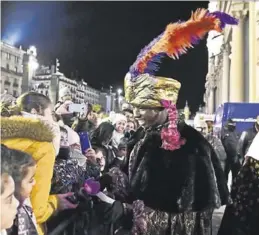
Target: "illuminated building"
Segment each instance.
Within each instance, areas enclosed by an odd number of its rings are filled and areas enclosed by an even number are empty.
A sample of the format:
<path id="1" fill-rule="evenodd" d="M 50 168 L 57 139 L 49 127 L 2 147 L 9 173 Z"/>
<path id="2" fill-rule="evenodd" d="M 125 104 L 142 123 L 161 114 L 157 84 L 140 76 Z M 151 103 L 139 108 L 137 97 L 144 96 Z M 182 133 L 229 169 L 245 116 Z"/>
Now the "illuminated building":
<path id="1" fill-rule="evenodd" d="M 56 72 L 55 65 L 50 68 L 45 66 L 41 66 L 36 72 L 35 76 L 33 78 L 33 89 L 45 95 L 50 96 L 53 102 L 56 103 L 58 99 L 60 99 L 58 91 L 65 87 L 69 88 L 71 92 L 73 101 L 76 103 L 88 102 L 92 104 L 100 104 L 100 91 L 88 86 L 86 82 L 82 80 L 78 81 L 68 78 L 62 73 L 58 71 Z"/>
<path id="2" fill-rule="evenodd" d="M 14 47 L 1 41 L 1 93 L 3 94 L 5 90 L 8 94 L 14 95 L 12 96 L 16 97 L 18 96 L 22 93 L 22 89 L 23 67 L 23 55 L 26 53 L 21 47 L 19 48 Z"/>
<path id="3" fill-rule="evenodd" d="M 33 76 L 35 72 L 38 67 L 37 56 L 37 51 L 35 47 L 31 46 L 27 51 L 23 50 L 21 46 L 17 48 L 1 41 L 1 94 L 5 91 L 9 94 L 14 95 L 12 96 L 17 97 L 21 94 L 29 90 L 30 84 Z"/>
<path id="4" fill-rule="evenodd" d="M 210 1 L 209 6 L 209 11 L 222 11 L 232 15 L 239 19 L 239 25 L 230 27 L 228 25 L 221 34 L 214 31 L 210 32 L 207 40 L 208 54 L 209 52 L 208 73 L 206 79 L 204 100 L 206 104 L 206 109 L 207 113 L 213 113 L 218 106 L 226 102 L 259 102 L 259 2 L 251 1 L 221 1 Z"/>

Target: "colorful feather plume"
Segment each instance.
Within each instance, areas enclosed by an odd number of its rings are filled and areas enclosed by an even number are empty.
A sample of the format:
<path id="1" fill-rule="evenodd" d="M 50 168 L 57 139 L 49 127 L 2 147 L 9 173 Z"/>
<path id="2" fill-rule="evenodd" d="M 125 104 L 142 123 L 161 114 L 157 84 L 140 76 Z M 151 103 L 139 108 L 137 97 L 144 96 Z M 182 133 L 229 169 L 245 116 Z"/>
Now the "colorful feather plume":
<path id="1" fill-rule="evenodd" d="M 133 78 L 140 74 L 147 73 L 153 75 L 155 71 L 157 71 L 162 58 L 168 56 L 174 59 L 178 59 L 180 55 L 187 53 L 187 49 L 191 48 L 201 40 L 209 31 L 214 30 L 221 32 L 226 24 L 234 25 L 238 24 L 238 20 L 227 14 L 219 11 L 211 13 L 205 9 L 198 9 L 193 13 L 188 21 L 184 22 L 171 23 L 166 27 L 165 31 L 156 38 L 142 50 L 138 56 L 136 61 L 130 68 L 130 72 Z"/>

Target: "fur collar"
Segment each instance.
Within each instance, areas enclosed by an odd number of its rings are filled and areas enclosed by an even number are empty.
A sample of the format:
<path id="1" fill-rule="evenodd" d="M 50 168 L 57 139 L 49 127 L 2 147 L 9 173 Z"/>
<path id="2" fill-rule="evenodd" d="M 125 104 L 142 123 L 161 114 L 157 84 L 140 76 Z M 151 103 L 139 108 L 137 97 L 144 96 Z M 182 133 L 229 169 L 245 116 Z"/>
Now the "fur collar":
<path id="1" fill-rule="evenodd" d="M 19 138 L 26 138 L 42 142 L 52 142 L 54 136 L 50 126 L 47 123 L 35 118 L 18 116 L 14 116 L 10 117 L 1 117 L 1 137 L 4 141 L 4 139 Z"/>

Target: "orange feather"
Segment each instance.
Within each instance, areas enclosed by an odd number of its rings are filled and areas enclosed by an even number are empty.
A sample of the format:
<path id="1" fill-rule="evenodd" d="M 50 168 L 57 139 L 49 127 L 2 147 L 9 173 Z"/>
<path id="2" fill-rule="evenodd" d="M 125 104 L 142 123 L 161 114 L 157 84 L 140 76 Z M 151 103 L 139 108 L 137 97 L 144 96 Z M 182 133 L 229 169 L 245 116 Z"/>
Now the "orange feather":
<path id="1" fill-rule="evenodd" d="M 191 16 L 189 20 L 185 22 L 181 23 L 171 23 L 167 26 L 163 35 L 161 38 L 150 50 L 139 62 L 137 66 L 138 69 L 142 74 L 149 60 L 155 55 L 161 53 L 166 53 L 170 57 L 174 59 L 178 58 L 179 54 L 183 54 L 187 52 L 187 49 L 192 47 L 192 43 L 194 40 L 199 40 L 203 38 L 209 31 L 214 30 L 221 32 L 222 30 L 220 27 L 220 20 L 214 16 L 209 14 L 207 9 L 197 9 Z"/>

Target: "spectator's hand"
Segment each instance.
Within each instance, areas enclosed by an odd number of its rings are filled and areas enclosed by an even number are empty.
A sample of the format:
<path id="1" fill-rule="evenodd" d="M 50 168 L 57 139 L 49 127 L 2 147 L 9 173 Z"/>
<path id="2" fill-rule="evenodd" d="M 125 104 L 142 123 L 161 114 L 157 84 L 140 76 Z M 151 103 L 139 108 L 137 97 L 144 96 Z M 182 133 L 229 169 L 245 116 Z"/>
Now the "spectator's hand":
<path id="1" fill-rule="evenodd" d="M 86 158 L 91 162 L 95 164 L 97 163 L 96 160 L 96 153 L 94 149 L 89 148 L 89 149 L 86 150 L 85 153 Z"/>
<path id="2" fill-rule="evenodd" d="M 58 107 L 55 112 L 57 112 L 55 113 L 59 115 L 66 114 L 70 113 L 68 110 L 70 104 L 74 104 L 73 103 L 72 101 L 67 101 L 65 102 Z"/>
<path id="3" fill-rule="evenodd" d="M 85 107 L 84 112 L 80 113 L 78 117 L 80 120 L 87 120 L 88 116 L 88 104 L 85 104 Z"/>
<path id="4" fill-rule="evenodd" d="M 59 205 L 58 203 L 58 209 L 61 210 L 73 209 L 77 208 L 78 204 L 74 204 L 70 202 L 67 198 L 68 197 L 72 196 L 75 194 L 71 192 L 68 193 L 64 194 L 59 194 L 57 195 L 59 202 L 58 200 Z"/>

